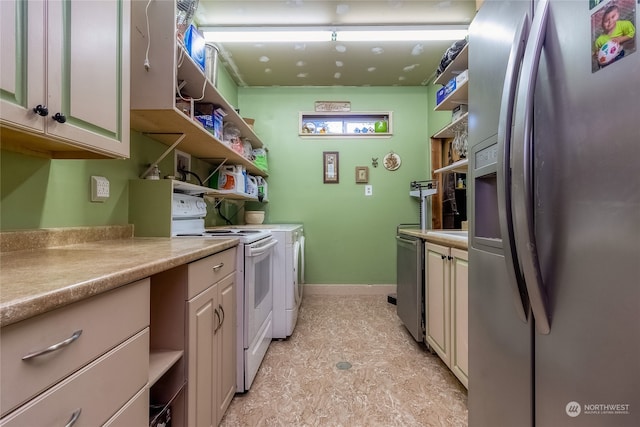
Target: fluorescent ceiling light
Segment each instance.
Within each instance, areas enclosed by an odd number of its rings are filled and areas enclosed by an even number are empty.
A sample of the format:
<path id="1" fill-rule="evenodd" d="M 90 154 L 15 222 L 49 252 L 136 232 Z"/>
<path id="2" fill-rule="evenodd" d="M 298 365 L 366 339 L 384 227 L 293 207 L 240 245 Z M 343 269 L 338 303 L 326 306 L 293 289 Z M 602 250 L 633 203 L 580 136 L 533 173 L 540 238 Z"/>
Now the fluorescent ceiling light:
<path id="1" fill-rule="evenodd" d="M 219 28 L 212 27 L 208 28 L 200 28 L 203 32 L 205 40 L 209 42 L 213 42 L 228 43 L 233 42 L 244 43 L 291 42 L 328 42 L 332 40 L 333 30 L 308 30 L 291 28 L 277 29 L 224 28 L 224 27 Z"/>
<path id="2" fill-rule="evenodd" d="M 468 26 L 458 25 L 440 26 L 382 27 L 337 27 L 333 28 L 321 27 L 267 27 L 256 27 L 252 28 L 244 27 L 235 28 L 231 27 L 201 27 L 206 41 L 211 42 L 230 43 L 234 42 L 243 43 L 294 42 L 326 42 L 330 41 L 347 42 L 367 41 L 372 42 L 397 41 L 457 40 L 466 38 Z"/>
<path id="3" fill-rule="evenodd" d="M 428 41 L 451 40 L 457 40 L 465 38 L 468 30 L 464 29 L 449 30 L 441 29 L 413 30 L 389 30 L 379 29 L 377 30 L 369 30 L 363 31 L 359 30 L 339 31 L 337 34 L 337 41 L 347 42 L 370 41 Z"/>

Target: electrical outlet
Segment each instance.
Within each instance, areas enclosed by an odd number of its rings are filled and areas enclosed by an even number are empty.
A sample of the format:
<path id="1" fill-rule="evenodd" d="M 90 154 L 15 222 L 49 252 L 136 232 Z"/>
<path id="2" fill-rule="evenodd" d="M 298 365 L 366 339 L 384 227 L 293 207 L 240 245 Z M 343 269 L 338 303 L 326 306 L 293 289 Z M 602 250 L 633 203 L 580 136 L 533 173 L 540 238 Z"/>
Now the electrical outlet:
<path id="1" fill-rule="evenodd" d="M 110 192 L 110 184 L 108 179 L 104 177 L 98 176 L 91 176 L 91 202 L 103 202 L 109 198 Z"/>
<path id="2" fill-rule="evenodd" d="M 372 185 L 365 185 L 365 196 L 371 196 L 373 191 L 372 190 Z"/>

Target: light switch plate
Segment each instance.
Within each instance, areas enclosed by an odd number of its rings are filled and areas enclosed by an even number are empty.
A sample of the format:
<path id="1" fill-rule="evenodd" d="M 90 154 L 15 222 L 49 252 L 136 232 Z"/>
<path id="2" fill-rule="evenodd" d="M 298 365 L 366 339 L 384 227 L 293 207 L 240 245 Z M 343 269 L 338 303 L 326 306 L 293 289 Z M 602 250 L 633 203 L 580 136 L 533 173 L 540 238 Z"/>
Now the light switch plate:
<path id="1" fill-rule="evenodd" d="M 110 192 L 110 184 L 108 179 L 104 177 L 100 176 L 91 176 L 91 202 L 103 202 L 109 198 Z"/>
<path id="2" fill-rule="evenodd" d="M 365 185 L 365 196 L 371 196 L 372 194 L 372 185 Z"/>

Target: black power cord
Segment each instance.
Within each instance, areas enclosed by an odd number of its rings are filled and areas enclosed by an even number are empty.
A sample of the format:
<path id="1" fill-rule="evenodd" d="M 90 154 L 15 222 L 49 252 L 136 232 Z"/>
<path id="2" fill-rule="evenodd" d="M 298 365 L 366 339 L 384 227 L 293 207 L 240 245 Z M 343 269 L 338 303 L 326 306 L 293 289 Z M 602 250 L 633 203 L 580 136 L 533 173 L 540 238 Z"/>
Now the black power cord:
<path id="1" fill-rule="evenodd" d="M 233 223 L 221 213 L 221 204 L 217 204 L 216 209 L 219 216 L 224 220 L 227 225 L 233 225 Z"/>
<path id="2" fill-rule="evenodd" d="M 201 187 L 202 185 L 203 187 L 203 183 L 200 177 L 195 173 L 191 171 L 184 169 L 178 169 L 178 172 L 181 173 L 182 177 L 182 180 L 185 181 L 187 180 L 187 175 L 191 175 L 195 177 L 198 181 Z"/>

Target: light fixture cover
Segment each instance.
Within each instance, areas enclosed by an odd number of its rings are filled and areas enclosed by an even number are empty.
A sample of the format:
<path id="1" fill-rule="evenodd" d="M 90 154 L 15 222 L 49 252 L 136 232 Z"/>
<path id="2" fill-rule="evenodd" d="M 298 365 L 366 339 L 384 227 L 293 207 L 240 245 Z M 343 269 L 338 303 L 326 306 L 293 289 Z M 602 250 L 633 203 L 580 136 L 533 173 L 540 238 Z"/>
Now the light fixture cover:
<path id="1" fill-rule="evenodd" d="M 231 43 L 257 43 L 280 42 L 323 42 L 330 41 L 345 42 L 368 41 L 372 42 L 401 41 L 457 40 L 465 38 L 469 27 L 465 25 L 439 25 L 441 26 L 379 27 L 334 27 L 330 28 L 322 27 L 201 27 L 206 41 L 210 42 Z"/>

